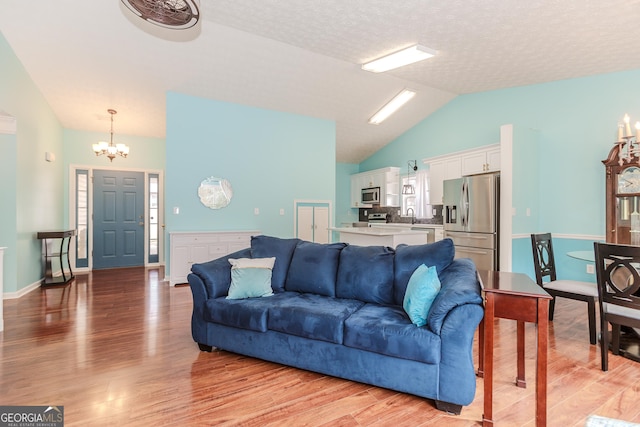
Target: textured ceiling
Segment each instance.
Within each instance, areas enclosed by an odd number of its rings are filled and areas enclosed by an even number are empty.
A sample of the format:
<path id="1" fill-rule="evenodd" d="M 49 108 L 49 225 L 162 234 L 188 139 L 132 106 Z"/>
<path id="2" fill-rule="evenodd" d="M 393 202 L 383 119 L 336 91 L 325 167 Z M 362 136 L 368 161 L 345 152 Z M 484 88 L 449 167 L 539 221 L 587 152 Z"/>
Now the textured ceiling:
<path id="1" fill-rule="evenodd" d="M 0 0 L 0 30 L 62 123 L 67 128 L 108 133 L 108 108 L 116 108 L 115 133 L 165 137 L 165 95 L 170 91 L 334 120 L 337 128 L 337 161 L 358 163 L 441 107 L 456 95 L 630 69 L 640 68 L 640 39 L 635 35 L 640 17 L 640 0 L 437 0 L 200 0 L 203 22 L 199 36 L 190 41 L 174 42 L 147 34 L 124 17 L 118 0 L 68 0 L 46 1 Z M 434 58 L 384 74 L 373 74 L 361 70 L 358 64 L 417 42 L 438 51 Z M 419 94 L 398 113 L 379 126 L 369 125 L 366 120 L 382 105 L 406 86 Z"/>

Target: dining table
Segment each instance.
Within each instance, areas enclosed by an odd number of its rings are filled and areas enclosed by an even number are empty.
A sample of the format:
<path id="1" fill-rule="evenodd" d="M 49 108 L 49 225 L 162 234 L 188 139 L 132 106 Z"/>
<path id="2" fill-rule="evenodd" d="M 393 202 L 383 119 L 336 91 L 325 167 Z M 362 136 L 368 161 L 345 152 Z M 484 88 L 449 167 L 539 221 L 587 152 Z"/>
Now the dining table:
<path id="1" fill-rule="evenodd" d="M 577 251 L 573 251 L 567 252 L 567 256 L 577 259 L 589 262 L 595 262 L 595 258 L 594 251 L 592 250 L 581 250 Z"/>

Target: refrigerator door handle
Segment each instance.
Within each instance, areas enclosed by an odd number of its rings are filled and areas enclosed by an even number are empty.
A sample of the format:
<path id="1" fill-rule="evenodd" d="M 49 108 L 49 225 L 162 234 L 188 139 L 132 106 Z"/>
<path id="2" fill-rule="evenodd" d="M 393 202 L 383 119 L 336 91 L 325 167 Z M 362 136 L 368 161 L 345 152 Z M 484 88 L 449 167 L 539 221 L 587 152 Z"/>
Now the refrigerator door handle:
<path id="1" fill-rule="evenodd" d="M 465 179 L 462 186 L 461 219 L 461 223 L 464 228 L 468 227 L 469 203 L 469 194 L 468 183 Z"/>

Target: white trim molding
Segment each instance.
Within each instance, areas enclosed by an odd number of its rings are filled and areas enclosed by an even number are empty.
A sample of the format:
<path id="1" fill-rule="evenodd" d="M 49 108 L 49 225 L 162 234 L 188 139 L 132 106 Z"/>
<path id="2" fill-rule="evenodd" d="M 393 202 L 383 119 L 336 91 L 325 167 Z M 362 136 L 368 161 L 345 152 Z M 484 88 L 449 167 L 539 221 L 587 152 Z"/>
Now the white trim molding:
<path id="1" fill-rule="evenodd" d="M 605 241 L 605 235 L 592 235 L 572 234 L 556 233 L 552 233 L 552 238 L 563 239 L 578 240 L 601 241 Z M 541 232 L 531 233 L 527 234 L 523 233 L 519 234 L 513 234 L 512 239 L 530 239 L 531 234 L 536 234 Z"/>

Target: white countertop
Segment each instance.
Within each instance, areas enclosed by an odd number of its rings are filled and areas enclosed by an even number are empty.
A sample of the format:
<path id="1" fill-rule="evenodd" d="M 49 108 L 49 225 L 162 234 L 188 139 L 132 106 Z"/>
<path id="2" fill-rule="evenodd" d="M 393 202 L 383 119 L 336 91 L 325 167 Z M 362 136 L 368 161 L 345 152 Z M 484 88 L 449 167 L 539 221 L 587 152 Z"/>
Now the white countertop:
<path id="1" fill-rule="evenodd" d="M 389 236 L 398 235 L 408 235 L 423 234 L 426 232 L 423 230 L 413 230 L 405 228 L 376 226 L 374 227 L 337 227 L 329 228 L 330 230 L 342 233 L 347 233 L 363 235 Z"/>
<path id="2" fill-rule="evenodd" d="M 418 223 L 414 224 L 406 223 L 373 223 L 369 225 L 372 228 L 378 227 L 385 228 L 406 228 L 404 229 L 415 227 L 425 228 L 442 229 L 444 225 L 440 224 L 432 224 Z"/>

